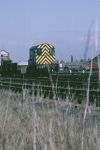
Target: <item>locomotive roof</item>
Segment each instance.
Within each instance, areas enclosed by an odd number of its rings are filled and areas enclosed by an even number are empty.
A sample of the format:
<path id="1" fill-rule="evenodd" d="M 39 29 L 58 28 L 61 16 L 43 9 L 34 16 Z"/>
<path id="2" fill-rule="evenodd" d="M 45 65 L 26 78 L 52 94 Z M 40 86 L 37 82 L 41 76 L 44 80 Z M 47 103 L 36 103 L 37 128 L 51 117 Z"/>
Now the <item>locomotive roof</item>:
<path id="1" fill-rule="evenodd" d="M 41 47 L 45 45 L 45 46 L 49 46 L 50 48 L 54 48 L 54 46 L 50 44 L 46 43 L 42 43 L 44 44 L 40 44 L 36 46 Z"/>
<path id="2" fill-rule="evenodd" d="M 42 48 L 44 46 L 48 46 L 46 47 L 54 49 L 56 48 L 52 45 L 47 43 L 43 43 L 35 46 L 30 47 L 33 48 Z"/>

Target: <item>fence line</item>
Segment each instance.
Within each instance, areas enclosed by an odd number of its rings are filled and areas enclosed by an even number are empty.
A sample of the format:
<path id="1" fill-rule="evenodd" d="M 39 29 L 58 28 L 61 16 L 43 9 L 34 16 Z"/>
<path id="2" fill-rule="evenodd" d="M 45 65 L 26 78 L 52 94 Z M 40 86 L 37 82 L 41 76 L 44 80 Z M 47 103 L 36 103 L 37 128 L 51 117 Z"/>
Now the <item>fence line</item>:
<path id="1" fill-rule="evenodd" d="M 18 83 L 10 81 L 6 82 L 8 81 L 0 81 L 0 87 L 5 87 L 10 85 L 12 87 L 18 88 L 15 86 L 19 86 L 19 88 L 22 87 L 26 87 L 27 88 L 28 87 L 33 88 L 31 87 L 45 88 L 52 88 L 52 85 L 44 85 L 43 83 L 43 86 L 40 82 L 40 84 L 35 84 L 33 81 L 33 84 L 31 83 L 32 84 L 28 83 Z M 54 89 L 60 90 L 58 89 L 65 90 L 79 91 L 85 91 L 88 89 L 86 88 L 77 88 L 77 85 L 75 89 L 75 87 L 71 87 L 57 86 L 59 87 L 54 86 Z M 91 88 L 89 91 L 92 92 L 100 92 L 100 89 Z"/>
<path id="2" fill-rule="evenodd" d="M 24 82 L 29 81 L 27 82 L 31 81 L 34 82 L 32 81 L 36 81 L 37 83 L 38 78 L 36 79 L 27 79 L 23 78 L 25 79 L 19 78 L 0 78 L 1 82 L 3 79 L 4 81 L 7 80 L 13 80 L 11 81 L 15 80 L 13 81 L 19 81 L 17 80 Z M 70 78 L 68 78 L 67 80 L 66 78 L 66 82 L 73 83 L 82 83 L 82 84 L 88 80 L 83 79 L 85 80 L 80 81 L 76 80 L 77 81 L 70 81 Z M 42 78 L 42 81 L 39 77 L 39 81 L 42 82 L 47 82 L 45 81 L 50 82 L 50 81 L 49 77 L 47 81 L 46 78 L 44 81 Z M 62 83 L 66 83 L 65 82 L 65 79 L 61 80 L 62 79 L 58 79 L 58 82 Z M 95 81 L 91 81 L 91 85 L 92 84 L 98 83 L 97 84 L 99 83 Z M 55 80 L 53 79 L 53 81 L 57 81 Z M 80 80 L 80 79 L 79 78 L 79 80 Z"/>

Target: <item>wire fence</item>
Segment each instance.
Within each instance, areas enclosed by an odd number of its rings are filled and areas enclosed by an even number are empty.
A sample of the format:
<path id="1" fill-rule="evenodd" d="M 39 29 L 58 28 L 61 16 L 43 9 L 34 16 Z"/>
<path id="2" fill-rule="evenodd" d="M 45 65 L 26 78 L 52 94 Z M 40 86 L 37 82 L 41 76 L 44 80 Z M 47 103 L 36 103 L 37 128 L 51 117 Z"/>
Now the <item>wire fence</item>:
<path id="1" fill-rule="evenodd" d="M 49 78 L 48 81 L 41 78 L 40 80 L 34 79 L 30 79 L 12 78 L 0 78 L 0 88 L 3 89 L 8 89 L 10 86 L 10 89 L 17 91 L 24 92 L 22 91 L 26 89 L 29 90 L 31 94 L 32 93 L 34 88 L 34 91 L 35 95 L 44 95 L 44 97 L 46 97 L 50 96 L 52 98 L 54 95 L 56 99 L 59 97 L 63 99 L 65 99 L 67 97 L 71 99 L 82 99 L 86 97 L 87 87 L 87 82 L 86 84 L 82 81 L 70 81 L 68 80 L 63 83 L 65 84 L 62 84 L 62 81 L 57 81 L 58 83 L 55 84 L 56 80 L 55 82 L 51 83 L 50 82 Z M 90 94 L 90 99 L 100 99 L 100 88 L 99 90 L 98 86 L 94 86 L 96 83 L 96 85 L 99 83 L 95 82 L 91 82 L 92 85 L 89 90 Z"/>

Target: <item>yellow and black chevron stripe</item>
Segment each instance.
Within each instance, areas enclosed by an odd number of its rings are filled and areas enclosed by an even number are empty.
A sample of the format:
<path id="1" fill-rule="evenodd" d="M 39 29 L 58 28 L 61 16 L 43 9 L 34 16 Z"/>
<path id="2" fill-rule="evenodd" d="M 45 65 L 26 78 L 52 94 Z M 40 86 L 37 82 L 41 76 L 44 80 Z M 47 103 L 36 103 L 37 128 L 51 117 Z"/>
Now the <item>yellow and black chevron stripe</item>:
<path id="1" fill-rule="evenodd" d="M 37 47 L 37 48 L 41 49 L 41 55 L 37 55 L 36 58 L 36 64 L 46 65 L 47 63 L 47 65 L 52 64 L 56 63 L 55 62 L 55 54 L 51 55 L 49 51 L 50 49 L 54 49 L 54 47 L 52 45 L 48 44 L 42 44 Z"/>

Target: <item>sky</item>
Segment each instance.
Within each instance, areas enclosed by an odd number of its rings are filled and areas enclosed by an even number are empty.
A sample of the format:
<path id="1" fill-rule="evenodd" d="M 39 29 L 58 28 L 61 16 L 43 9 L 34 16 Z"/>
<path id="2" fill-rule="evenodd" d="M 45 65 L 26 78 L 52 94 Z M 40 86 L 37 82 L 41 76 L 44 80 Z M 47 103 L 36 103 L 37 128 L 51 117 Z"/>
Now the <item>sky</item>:
<path id="1" fill-rule="evenodd" d="M 49 43 L 53 45 L 54 45 L 56 53 L 56 58 L 60 60 L 66 60 L 66 61 L 70 60 L 70 56 L 73 55 L 74 59 L 78 59 L 83 58 L 87 37 L 88 30 L 91 23 L 92 21 L 93 23 L 92 32 L 90 45 L 91 45 L 88 51 L 89 58 L 92 52 L 90 51 L 95 51 L 95 37 L 94 31 L 95 29 L 95 21 L 97 17 L 99 22 L 100 18 L 100 0 L 0 0 L 0 50 L 4 49 L 9 52 L 12 60 L 14 61 L 18 61 L 22 60 L 27 61 L 29 58 L 29 47 L 37 45 L 43 43 Z M 98 24 L 98 34 L 100 28 L 99 23 Z M 92 53 L 95 55 L 95 52 Z M 98 36 L 99 38 L 99 33 Z M 94 50 L 89 50 L 92 49 Z"/>

